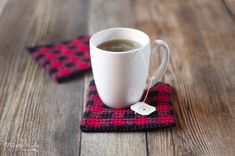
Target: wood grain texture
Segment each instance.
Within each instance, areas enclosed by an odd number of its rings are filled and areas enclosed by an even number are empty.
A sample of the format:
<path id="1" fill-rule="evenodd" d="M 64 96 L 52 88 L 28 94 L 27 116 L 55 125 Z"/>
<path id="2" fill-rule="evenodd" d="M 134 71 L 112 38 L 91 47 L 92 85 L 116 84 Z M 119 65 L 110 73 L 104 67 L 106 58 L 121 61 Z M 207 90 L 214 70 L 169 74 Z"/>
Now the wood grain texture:
<path id="1" fill-rule="evenodd" d="M 228 14 L 232 19 L 235 24 L 235 1 L 233 0 L 221 0 L 222 3 Z"/>
<path id="2" fill-rule="evenodd" d="M 0 155 L 30 155 L 57 156 L 61 155 L 71 156 L 80 155 L 85 156 L 140 155 L 153 156 L 157 155 L 176 156 L 233 156 L 235 152 L 235 67 L 235 0 L 216 0 L 212 2 L 203 0 L 188 1 L 152 0 L 147 1 L 141 0 L 124 0 L 116 1 L 94 0 L 59 0 L 55 1 L 49 0 L 34 1 L 30 0 L 0 0 Z M 166 40 L 169 44 L 171 49 L 171 57 L 167 72 L 162 80 L 174 86 L 174 105 L 177 116 L 177 127 L 170 129 L 166 129 L 153 132 L 131 133 L 81 133 L 79 126 L 82 113 L 86 103 L 87 93 L 87 88 L 92 77 L 91 71 L 79 78 L 59 85 L 53 82 L 45 72 L 34 62 L 26 51 L 26 47 L 41 44 L 51 43 L 69 39 L 81 34 L 87 33 L 92 34 L 103 29 L 120 26 L 125 27 L 134 27 L 144 31 L 150 36 L 151 40 L 158 38 Z M 152 58 L 150 73 L 153 74 L 158 66 L 161 59 L 160 53 L 156 53 Z"/>
<path id="3" fill-rule="evenodd" d="M 153 13 L 152 23 L 157 23 L 155 30 L 160 30 L 158 36 L 166 36 L 171 46 L 171 59 L 168 71 L 163 80 L 173 85 L 175 89 L 175 107 L 178 118 L 177 126 L 169 132 L 163 131 L 161 133 L 157 132 L 148 133 L 149 155 L 155 155 L 159 153 L 162 155 L 234 155 L 234 133 L 232 132 L 234 128 L 234 94 L 235 89 L 233 73 L 235 73 L 234 63 L 235 59 L 234 50 L 234 25 L 231 18 L 227 13 L 220 1 L 217 1 L 212 4 L 208 1 L 202 1 L 198 0 L 183 3 L 175 2 L 168 3 L 164 1 L 152 1 L 149 11 Z M 161 150 L 167 148 L 169 150 Z"/>
<path id="4" fill-rule="evenodd" d="M 65 2 L 61 0 L 59 1 L 50 1 L 46 0 L 36 1 L 23 0 L 21 1 L 10 1 L 3 8 L 0 25 L 0 52 L 1 56 L 0 67 L 0 84 L 1 88 L 0 93 L 0 147 L 0 155 L 77 155 L 80 147 L 80 131 L 79 127 L 81 112 L 82 114 L 83 86 L 84 82 L 83 78 L 77 79 L 68 83 L 59 85 L 53 82 L 45 72 L 34 62 L 26 51 L 26 47 L 40 44 L 56 42 L 74 37 L 81 33 L 86 33 L 87 27 L 86 17 L 87 13 L 87 1 L 70 0 Z"/>

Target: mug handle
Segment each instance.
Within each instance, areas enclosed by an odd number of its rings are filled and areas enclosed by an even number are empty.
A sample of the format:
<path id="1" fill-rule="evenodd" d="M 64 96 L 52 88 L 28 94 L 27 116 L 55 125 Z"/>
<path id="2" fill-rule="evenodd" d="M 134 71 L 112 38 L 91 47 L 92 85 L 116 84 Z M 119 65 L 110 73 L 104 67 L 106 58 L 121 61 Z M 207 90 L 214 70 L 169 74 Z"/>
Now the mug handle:
<path id="1" fill-rule="evenodd" d="M 161 63 L 159 68 L 155 74 L 152 78 L 152 82 L 151 87 L 153 87 L 161 78 L 164 74 L 167 68 L 167 67 L 169 60 L 170 53 L 169 48 L 166 42 L 162 40 L 155 40 L 152 45 L 151 50 L 151 55 L 155 52 L 157 47 L 161 47 L 162 51 L 163 51 L 163 55 Z"/>

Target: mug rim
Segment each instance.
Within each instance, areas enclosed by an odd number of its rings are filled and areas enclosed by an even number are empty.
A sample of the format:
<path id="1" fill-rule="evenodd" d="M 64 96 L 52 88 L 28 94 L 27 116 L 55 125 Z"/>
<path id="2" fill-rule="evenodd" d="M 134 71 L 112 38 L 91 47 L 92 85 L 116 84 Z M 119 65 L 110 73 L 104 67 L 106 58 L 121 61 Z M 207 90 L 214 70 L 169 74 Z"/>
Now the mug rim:
<path id="1" fill-rule="evenodd" d="M 106 53 L 115 54 L 127 54 L 136 52 L 140 51 L 150 43 L 150 39 L 148 35 L 144 32 L 140 30 L 132 28 L 124 27 L 117 27 L 113 28 L 110 28 L 99 31 L 92 35 L 89 41 L 90 45 L 91 46 L 92 46 L 96 49 L 100 50 Z M 147 44 L 141 45 L 141 47 L 134 49 L 126 51 L 117 52 L 104 50 L 99 48 L 93 44 L 94 37 L 100 34 L 106 32 L 104 31 L 120 30 L 120 29 L 123 30 L 130 30 L 134 31 L 133 30 L 137 32 L 141 33 L 147 37 L 148 41 L 145 43 Z"/>

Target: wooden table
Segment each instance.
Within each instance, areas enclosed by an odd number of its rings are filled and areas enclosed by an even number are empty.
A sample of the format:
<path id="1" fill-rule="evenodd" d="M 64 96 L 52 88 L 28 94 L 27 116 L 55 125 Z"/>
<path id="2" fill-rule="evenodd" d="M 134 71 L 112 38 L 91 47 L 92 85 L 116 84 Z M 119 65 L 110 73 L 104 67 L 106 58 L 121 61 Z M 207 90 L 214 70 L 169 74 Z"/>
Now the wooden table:
<path id="1" fill-rule="evenodd" d="M 77 155 L 88 156 L 151 156 L 162 155 L 166 156 L 177 155 L 202 156 L 206 155 L 221 156 L 235 156 L 235 0 L 197 0 L 191 1 L 131 0 L 108 1 L 102 0 L 59 0 L 55 1 L 49 0 L 0 0 L 0 155 L 16 155 L 73 156 Z M 174 106 L 177 116 L 177 126 L 171 129 L 164 129 L 153 132 L 121 133 L 81 133 L 79 126 L 83 109 L 86 103 L 86 90 L 91 77 L 91 72 L 79 78 L 60 85 L 53 82 L 40 66 L 35 63 L 27 52 L 26 47 L 40 44 L 51 43 L 67 40 L 82 34 L 90 34 L 109 27 L 133 27 L 144 31 L 151 36 L 151 39 L 160 38 L 165 40 L 170 44 L 171 52 L 170 64 L 163 80 L 174 87 Z M 161 55 L 156 55 L 152 62 L 159 62 Z M 152 69 L 158 64 L 152 63 Z"/>

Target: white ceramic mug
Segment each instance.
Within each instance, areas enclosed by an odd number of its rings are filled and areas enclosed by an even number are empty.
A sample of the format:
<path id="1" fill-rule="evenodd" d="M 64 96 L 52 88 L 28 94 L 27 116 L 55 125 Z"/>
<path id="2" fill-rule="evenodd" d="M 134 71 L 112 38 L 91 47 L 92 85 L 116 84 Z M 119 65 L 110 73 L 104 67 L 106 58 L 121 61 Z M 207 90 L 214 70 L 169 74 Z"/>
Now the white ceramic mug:
<path id="1" fill-rule="evenodd" d="M 155 40 L 151 48 L 150 44 L 150 40 L 149 36 L 142 31 L 130 28 L 111 28 L 95 33 L 90 39 L 90 48 L 92 69 L 94 78 L 98 93 L 103 102 L 108 106 L 114 108 L 124 108 L 129 106 L 139 101 L 143 94 L 145 88 L 147 88 L 147 77 L 149 69 L 149 66 L 151 55 L 156 49 L 158 46 L 162 47 L 163 52 L 163 56 L 162 61 L 153 81 L 152 86 L 156 84 L 165 72 L 169 59 L 170 52 L 168 46 L 165 41 L 161 40 Z M 134 49 L 129 51 L 121 52 L 117 52 L 107 51 L 97 48 L 98 45 L 104 42 L 116 39 L 125 39 L 135 41 L 143 45 L 138 49 Z"/>

